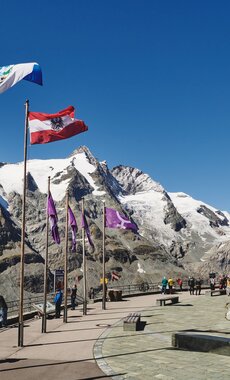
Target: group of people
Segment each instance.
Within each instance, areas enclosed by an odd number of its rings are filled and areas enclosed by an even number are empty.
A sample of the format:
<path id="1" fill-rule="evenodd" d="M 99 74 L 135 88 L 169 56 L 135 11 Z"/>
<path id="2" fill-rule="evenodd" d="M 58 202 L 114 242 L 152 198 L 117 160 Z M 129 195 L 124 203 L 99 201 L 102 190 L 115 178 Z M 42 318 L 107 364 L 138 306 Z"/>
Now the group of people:
<path id="1" fill-rule="evenodd" d="M 225 275 L 221 275 L 219 278 L 219 288 L 222 289 L 226 289 L 230 284 L 229 285 L 230 277 L 230 276 Z"/>
<path id="2" fill-rule="evenodd" d="M 220 284 L 217 284 L 217 286 L 219 285 L 219 289 L 226 289 L 226 293 L 229 297 L 230 295 L 230 276 L 228 275 L 221 275 L 217 281 Z M 216 284 L 216 280 L 215 276 L 211 276 L 210 279 L 210 288 L 211 290 L 215 290 Z"/>
<path id="3" fill-rule="evenodd" d="M 181 291 L 183 290 L 183 282 L 181 278 L 179 278 L 175 281 L 170 277 L 167 279 L 165 275 L 162 280 L 161 287 L 161 293 L 164 294 L 168 294 L 166 293 L 172 294 L 175 286 L 175 283 L 177 283 Z M 196 278 L 193 277 L 189 277 L 188 281 L 188 285 L 189 291 L 191 295 L 200 295 L 201 293 L 201 289 L 202 281 L 200 277 Z"/>
<path id="4" fill-rule="evenodd" d="M 174 281 L 170 276 L 168 279 L 164 276 L 162 280 L 161 287 L 161 293 L 164 294 L 168 293 L 171 294 L 173 293 L 174 285 Z M 176 281 L 181 291 L 182 291 L 183 282 L 181 278 L 178 278 Z"/>
<path id="5" fill-rule="evenodd" d="M 222 275 L 224 276 L 220 276 L 219 281 L 219 288 L 222 289 L 226 289 L 226 293 L 229 297 L 230 295 L 230 275 L 226 276 L 228 275 Z"/>
<path id="6" fill-rule="evenodd" d="M 196 278 L 196 279 L 192 276 L 193 277 L 189 277 L 188 282 L 188 284 L 190 295 L 200 295 L 201 293 L 201 289 L 202 281 L 200 277 Z"/>

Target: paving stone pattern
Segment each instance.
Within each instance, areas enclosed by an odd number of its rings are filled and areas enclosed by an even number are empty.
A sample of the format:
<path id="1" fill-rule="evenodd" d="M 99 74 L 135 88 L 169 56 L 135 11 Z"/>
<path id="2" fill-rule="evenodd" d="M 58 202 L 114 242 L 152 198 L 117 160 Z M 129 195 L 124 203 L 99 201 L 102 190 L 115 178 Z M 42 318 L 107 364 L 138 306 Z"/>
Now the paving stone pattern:
<path id="1" fill-rule="evenodd" d="M 101 337 L 100 341 L 101 359 L 98 351 L 98 363 L 104 371 L 114 379 L 139 379 L 148 380 L 157 379 L 168 380 L 213 379 L 230 380 L 230 360 L 229 356 L 223 356 L 212 353 L 208 353 L 179 350 L 172 347 L 171 341 L 172 333 L 179 331 L 193 331 L 197 333 L 230 337 L 230 321 L 225 319 L 225 306 L 229 299 L 227 296 L 206 297 L 202 295 L 200 296 L 188 298 L 180 303 L 165 307 L 153 306 L 141 312 L 141 320 L 146 322 L 144 330 L 135 332 L 123 331 L 122 320 L 115 324 L 112 329 L 106 331 Z M 116 376 L 116 373 L 123 376 Z"/>

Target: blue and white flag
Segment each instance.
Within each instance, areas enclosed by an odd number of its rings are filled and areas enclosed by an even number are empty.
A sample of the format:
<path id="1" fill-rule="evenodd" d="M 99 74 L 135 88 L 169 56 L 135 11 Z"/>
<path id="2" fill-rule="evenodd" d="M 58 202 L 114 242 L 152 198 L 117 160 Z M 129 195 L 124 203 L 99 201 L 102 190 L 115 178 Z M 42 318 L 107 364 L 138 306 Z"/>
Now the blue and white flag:
<path id="1" fill-rule="evenodd" d="M 18 82 L 23 79 L 29 81 L 42 85 L 42 72 L 40 67 L 37 63 L 33 62 L 31 63 L 25 63 L 21 64 L 11 65 L 0 67 L 0 93 L 2 93 L 13 86 Z"/>

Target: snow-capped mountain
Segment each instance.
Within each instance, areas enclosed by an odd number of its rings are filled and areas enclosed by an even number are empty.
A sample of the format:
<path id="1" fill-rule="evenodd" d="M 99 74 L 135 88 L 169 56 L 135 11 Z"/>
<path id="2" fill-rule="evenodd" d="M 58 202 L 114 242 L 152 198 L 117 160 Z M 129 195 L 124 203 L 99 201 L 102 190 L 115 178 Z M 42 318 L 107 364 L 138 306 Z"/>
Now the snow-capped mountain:
<path id="1" fill-rule="evenodd" d="M 26 244 L 28 255 L 28 289 L 39 288 L 36 272 L 41 274 L 45 249 L 46 201 L 47 196 L 48 176 L 51 181 L 51 192 L 54 199 L 59 217 L 59 228 L 62 241 L 64 240 L 65 212 L 65 194 L 68 189 L 71 207 L 76 214 L 78 225 L 80 226 L 81 205 L 80 201 L 84 196 L 86 213 L 95 247 L 93 251 L 89 248 L 87 253 L 89 282 L 94 286 L 98 283 L 101 272 L 102 238 L 102 205 L 113 208 L 127 215 L 138 227 L 138 234 L 128 231 L 106 228 L 106 263 L 108 271 L 115 269 L 122 272 L 121 280 L 136 279 L 142 276 L 156 279 L 164 273 L 186 273 L 186 269 L 196 265 L 209 256 L 210 249 L 215 252 L 215 248 L 230 241 L 229 214 L 216 209 L 183 193 L 169 193 L 158 183 L 138 169 L 120 165 L 110 170 L 105 161 L 99 162 L 91 153 L 87 147 L 80 147 L 67 158 L 62 159 L 34 160 L 28 161 L 26 216 Z M 10 261 L 10 257 L 20 254 L 20 229 L 23 182 L 23 163 L 12 164 L 2 163 L 0 167 L 0 272 L 5 273 L 10 278 L 10 271 L 15 274 L 15 267 L 19 260 Z M 50 240 L 50 251 L 49 269 L 63 267 L 63 253 L 64 241 L 59 247 Z M 77 255 L 71 255 L 69 261 L 69 276 L 71 280 L 79 272 L 82 262 L 82 246 L 79 240 Z M 31 269 L 32 265 L 36 265 L 36 269 Z M 34 277 L 31 283 L 31 272 Z M 225 264 L 228 258 L 225 254 Z M 0 279 L 0 287 L 3 285 Z"/>

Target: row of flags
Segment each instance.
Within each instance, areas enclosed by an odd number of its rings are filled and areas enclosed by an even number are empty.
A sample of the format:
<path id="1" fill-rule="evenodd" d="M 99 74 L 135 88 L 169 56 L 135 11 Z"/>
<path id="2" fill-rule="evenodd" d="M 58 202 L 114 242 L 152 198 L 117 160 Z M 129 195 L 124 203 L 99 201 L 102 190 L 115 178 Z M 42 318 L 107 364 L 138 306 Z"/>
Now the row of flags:
<path id="1" fill-rule="evenodd" d="M 136 224 L 132 223 L 126 216 L 111 208 L 105 207 L 105 227 L 112 228 L 130 229 L 136 232 L 137 228 Z M 54 201 L 50 192 L 48 196 L 47 207 L 47 212 L 49 217 L 52 237 L 55 243 L 60 244 L 60 238 L 58 228 L 58 218 L 54 202 Z M 76 252 L 76 234 L 78 230 L 76 219 L 72 210 L 68 205 L 68 216 L 69 226 L 71 227 L 72 237 L 72 252 Z M 82 213 L 81 220 L 81 227 L 85 229 L 88 241 L 91 247 L 94 247 L 86 217 L 84 213 Z"/>
<path id="2" fill-rule="evenodd" d="M 31 144 L 44 144 L 68 138 L 88 130 L 88 128 L 82 120 L 75 119 L 74 111 L 74 107 L 70 106 L 65 109 L 54 114 L 47 114 L 39 112 L 29 112 L 29 102 L 27 99 L 26 104 L 26 119 L 24 155 L 24 182 L 23 199 L 25 200 L 26 180 L 26 163 L 27 127 L 29 127 Z M 36 62 L 12 65 L 0 67 L 0 94 L 13 86 L 22 79 L 42 85 L 42 72 L 40 67 Z M 23 347 L 23 311 L 24 267 L 25 239 L 25 218 L 23 218 L 21 246 L 20 295 L 19 317 L 18 345 Z M 137 230 L 136 226 L 129 221 L 127 217 L 112 209 L 106 209 L 106 221 L 104 221 L 106 227 L 129 229 Z M 54 241 L 60 245 L 60 239 L 58 227 L 58 218 L 53 198 L 49 190 L 47 201 L 47 215 L 49 218 L 52 236 Z M 72 236 L 72 251 L 76 253 L 76 240 L 77 226 L 76 219 L 70 207 L 68 205 L 68 221 L 71 228 Z M 42 332 L 46 332 L 46 312 L 47 286 L 44 286 L 44 296 L 42 328 Z M 90 245 L 93 246 L 88 224 L 84 213 L 82 211 L 82 217 L 81 222 L 88 239 Z M 65 293 L 64 322 L 67 322 L 67 280 L 65 283 Z M 44 279 L 44 284 L 47 284 L 48 245 L 45 258 Z M 84 291 L 83 314 L 86 314 L 86 283 L 84 280 Z M 105 309 L 105 283 L 103 278 L 104 306 Z M 23 202 L 23 216 L 25 213 L 25 201 Z M 118 275 L 114 274 L 114 278 L 118 279 Z M 67 251 L 64 259 L 66 264 Z M 86 278 L 85 270 L 84 266 L 84 278 Z"/>

